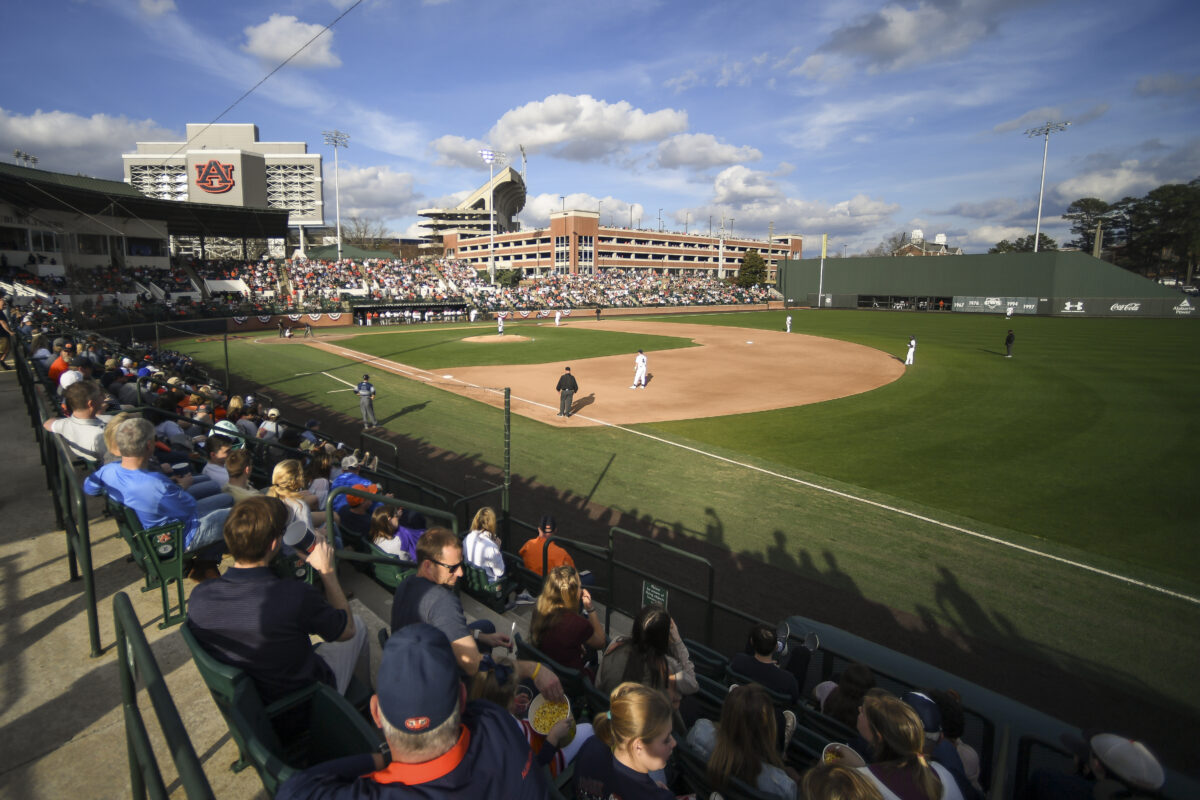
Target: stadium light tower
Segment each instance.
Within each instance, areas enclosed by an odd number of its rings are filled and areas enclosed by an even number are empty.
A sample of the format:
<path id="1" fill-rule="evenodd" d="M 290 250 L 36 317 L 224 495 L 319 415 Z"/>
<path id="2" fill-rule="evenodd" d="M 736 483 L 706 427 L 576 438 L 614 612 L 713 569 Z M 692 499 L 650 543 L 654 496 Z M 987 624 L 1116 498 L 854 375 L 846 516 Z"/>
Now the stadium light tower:
<path id="1" fill-rule="evenodd" d="M 323 131 L 324 143 L 334 148 L 335 162 L 335 199 L 337 256 L 339 263 L 342 258 L 342 236 L 340 220 L 340 191 L 339 170 L 338 149 L 348 147 L 349 134 L 336 129 L 331 131 Z"/>
<path id="2" fill-rule="evenodd" d="M 1044 137 L 1045 140 L 1037 216 L 1033 252 L 1038 252 L 1040 236 L 1040 225 L 1042 212 L 1046 166 L 1047 162 L 1049 137 L 1051 133 L 1064 131 L 1071 124 L 1069 121 L 1061 122 L 1048 122 L 1045 125 L 1025 131 L 1026 135 L 1031 138 Z"/>
<path id="3" fill-rule="evenodd" d="M 489 167 L 489 191 L 490 195 L 489 206 L 490 215 L 489 238 L 489 283 L 495 284 L 494 246 L 495 224 L 496 213 L 494 206 L 494 168 L 497 161 L 503 165 L 508 157 L 504 153 L 485 147 L 478 151 L 479 156 Z"/>

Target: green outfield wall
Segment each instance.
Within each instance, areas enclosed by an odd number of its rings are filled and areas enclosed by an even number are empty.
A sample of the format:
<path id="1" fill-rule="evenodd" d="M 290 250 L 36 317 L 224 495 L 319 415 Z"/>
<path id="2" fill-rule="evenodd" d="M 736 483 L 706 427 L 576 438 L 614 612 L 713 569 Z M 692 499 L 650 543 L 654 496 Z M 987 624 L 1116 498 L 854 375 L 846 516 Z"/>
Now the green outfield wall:
<path id="1" fill-rule="evenodd" d="M 819 259 L 785 261 L 780 265 L 778 287 L 786 299 L 797 305 L 817 305 L 818 290 L 822 295 L 820 306 L 833 307 L 925 308 L 931 310 L 984 311 L 1002 312 L 1012 304 L 1018 313 L 1097 316 L 1200 316 L 1199 304 L 1179 292 L 1081 252 L 1057 252 L 931 257 L 898 257 L 825 259 L 823 276 Z"/>

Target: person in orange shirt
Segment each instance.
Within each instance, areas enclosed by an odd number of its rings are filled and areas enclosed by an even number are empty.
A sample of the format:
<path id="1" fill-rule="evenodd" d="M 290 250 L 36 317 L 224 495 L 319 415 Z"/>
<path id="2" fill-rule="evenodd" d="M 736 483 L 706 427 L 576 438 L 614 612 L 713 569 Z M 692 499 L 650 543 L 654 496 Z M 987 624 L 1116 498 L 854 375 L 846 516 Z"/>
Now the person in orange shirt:
<path id="1" fill-rule="evenodd" d="M 557 527 L 555 518 L 550 515 L 542 515 L 537 536 L 529 540 L 521 547 L 519 552 L 524 562 L 526 568 L 540 575 L 544 575 L 543 563 L 543 548 L 545 544 L 545 540 L 550 538 L 555 534 Z M 556 544 L 550 543 L 545 555 L 547 569 L 552 569 L 562 566 L 575 566 L 573 559 L 563 548 Z"/>

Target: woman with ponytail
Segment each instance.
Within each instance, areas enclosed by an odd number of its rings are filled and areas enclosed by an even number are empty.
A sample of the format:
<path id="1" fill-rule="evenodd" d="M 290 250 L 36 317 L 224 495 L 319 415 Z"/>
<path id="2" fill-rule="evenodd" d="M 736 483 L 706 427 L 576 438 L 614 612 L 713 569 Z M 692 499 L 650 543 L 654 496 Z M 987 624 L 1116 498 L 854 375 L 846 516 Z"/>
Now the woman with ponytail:
<path id="1" fill-rule="evenodd" d="M 913 709 L 897 698 L 886 694 L 869 693 L 864 699 L 857 721 L 858 731 L 873 749 L 872 763 L 857 770 L 874 783 L 885 800 L 962 800 L 962 795 L 951 773 L 940 765 L 927 760 L 923 754 L 924 742 L 923 724 Z"/>
<path id="2" fill-rule="evenodd" d="M 674 800 L 676 794 L 654 777 L 661 775 L 675 746 L 672 730 L 672 706 L 664 693 L 633 682 L 626 682 L 619 685 L 610 695 L 610 711 L 593 719 L 594 737 L 584 745 L 575 762 L 575 797 L 579 800 L 607 800 L 611 795 L 627 800 Z"/>

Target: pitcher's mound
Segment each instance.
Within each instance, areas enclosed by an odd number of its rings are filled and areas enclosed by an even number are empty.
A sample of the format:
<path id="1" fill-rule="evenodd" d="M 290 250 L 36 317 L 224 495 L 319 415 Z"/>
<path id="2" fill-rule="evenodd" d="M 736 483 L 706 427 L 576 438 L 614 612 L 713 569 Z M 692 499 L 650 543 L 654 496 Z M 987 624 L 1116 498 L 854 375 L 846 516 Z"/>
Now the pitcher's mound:
<path id="1" fill-rule="evenodd" d="M 500 343 L 525 342 L 530 340 L 528 336 L 510 334 L 502 336 L 494 334 L 487 335 L 467 337 L 461 340 L 465 342 L 480 343 Z"/>

